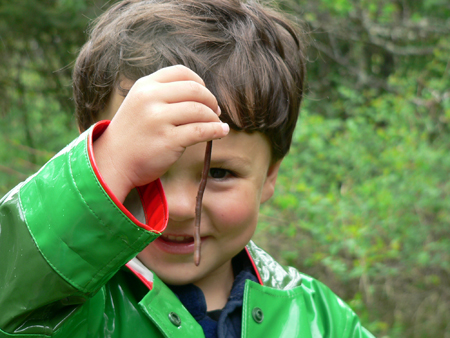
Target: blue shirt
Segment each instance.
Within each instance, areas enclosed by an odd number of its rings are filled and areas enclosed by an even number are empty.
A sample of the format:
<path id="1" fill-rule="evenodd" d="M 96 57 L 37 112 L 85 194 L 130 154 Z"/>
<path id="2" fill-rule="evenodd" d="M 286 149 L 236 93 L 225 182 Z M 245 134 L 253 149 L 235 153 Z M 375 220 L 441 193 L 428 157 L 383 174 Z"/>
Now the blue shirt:
<path id="1" fill-rule="evenodd" d="M 237 338 L 241 337 L 241 326 L 243 297 L 245 285 L 245 281 L 249 279 L 255 282 L 258 282 L 252 266 L 244 251 L 234 257 L 232 262 L 235 278 L 227 303 L 223 309 L 207 312 L 206 300 L 203 293 L 200 288 L 192 284 L 177 286 L 169 285 L 172 291 L 177 295 L 181 302 L 190 313 L 202 327 L 206 338 Z"/>

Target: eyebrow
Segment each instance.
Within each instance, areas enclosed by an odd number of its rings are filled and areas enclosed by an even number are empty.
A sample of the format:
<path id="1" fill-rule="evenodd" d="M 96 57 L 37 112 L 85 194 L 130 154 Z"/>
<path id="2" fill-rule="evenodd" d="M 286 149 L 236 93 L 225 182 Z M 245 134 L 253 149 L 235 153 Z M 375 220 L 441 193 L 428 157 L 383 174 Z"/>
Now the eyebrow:
<path id="1" fill-rule="evenodd" d="M 234 157 L 236 156 L 230 157 L 220 157 L 220 155 L 215 157 L 214 154 L 211 159 L 211 166 L 219 164 L 230 165 L 247 166 L 251 164 L 251 160 L 249 158 L 245 157 Z"/>

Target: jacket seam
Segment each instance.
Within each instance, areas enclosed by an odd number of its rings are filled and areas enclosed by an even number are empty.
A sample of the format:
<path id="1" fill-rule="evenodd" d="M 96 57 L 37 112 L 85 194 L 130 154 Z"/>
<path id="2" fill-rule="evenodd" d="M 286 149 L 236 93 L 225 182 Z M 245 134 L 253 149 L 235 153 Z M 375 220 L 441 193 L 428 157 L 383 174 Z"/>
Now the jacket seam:
<path id="1" fill-rule="evenodd" d="M 52 335 L 42 334 L 37 334 L 39 335 L 33 334 L 26 334 L 25 336 L 32 338 L 33 337 L 50 338 L 51 336 Z M 5 331 L 0 328 L 0 333 L 3 333 L 9 337 L 13 337 L 15 336 L 14 333 L 10 333 Z M 24 335 L 21 336 L 24 337 Z"/>
<path id="2" fill-rule="evenodd" d="M 29 225 L 27 217 L 24 214 L 24 220 L 27 227 L 29 233 L 33 240 L 33 242 L 35 246 L 41 255 L 47 263 L 53 270 L 57 272 L 59 276 L 65 280 L 67 282 L 81 291 L 84 291 L 82 287 L 63 274 L 54 264 L 52 264 L 45 254 L 41 249 Z M 19 202 L 21 211 L 23 211 L 24 210 L 21 197 L 21 195 L 19 192 Z"/>
<path id="3" fill-rule="evenodd" d="M 90 211 L 98 221 L 101 226 L 111 234 L 114 234 L 105 223 L 92 209 L 84 198 L 77 184 L 73 174 L 71 162 L 72 153 L 69 153 L 69 168 L 71 177 L 76 188 L 81 198 Z M 97 278 L 97 277 L 103 273 L 103 271 L 109 269 L 111 264 L 116 261 L 118 257 L 122 255 L 125 250 L 124 249 L 119 252 L 112 258 L 99 270 L 92 277 L 85 285 L 84 288 L 80 286 L 82 291 L 87 292 L 89 287 Z M 134 244 L 140 240 L 145 233 L 141 233 L 141 234 L 132 244 L 128 244 L 122 240 L 120 241 L 132 250 L 134 250 Z M 84 148 L 83 153 L 85 157 L 89 164 L 89 160 L 87 152 L 87 148 Z M 100 184 L 94 176 L 97 187 Z M 91 175 L 95 175 L 94 174 L 91 167 L 90 169 Z M 105 199 L 110 203 L 113 203 L 107 198 Z M 120 215 L 124 218 L 123 214 L 121 212 Z M 138 230 L 143 231 L 139 227 Z M 104 190 L 100 187 L 101 191 Z M 76 285 L 72 280 L 71 282 Z"/>
<path id="4" fill-rule="evenodd" d="M 70 162 L 70 172 L 74 183 L 78 191 L 80 196 L 93 215 L 98 219 L 100 223 L 109 233 L 114 234 L 104 221 L 100 219 L 98 215 L 93 211 L 87 202 L 83 197 L 76 183 L 75 179 L 73 175 L 71 161 Z M 97 186 L 100 190 L 105 198 L 107 203 L 113 206 L 114 209 L 117 209 L 117 206 L 110 200 L 109 196 L 105 193 L 94 172 L 91 166 L 89 164 L 89 171 L 95 182 Z M 136 226 L 136 230 L 143 233 L 132 243 L 128 245 L 125 241 L 121 239 L 121 242 L 130 248 L 130 249 L 135 250 L 134 245 L 141 238 L 144 233 L 145 235 L 144 229 L 140 228 L 141 227 Z M 90 163 L 87 146 L 83 148 L 83 153 L 87 162 Z M 128 223 L 131 221 L 119 210 L 118 215 L 119 213 L 120 217 Z"/>
<path id="5" fill-rule="evenodd" d="M 294 293 L 293 295 L 276 295 L 272 293 L 268 292 L 261 291 L 266 295 L 269 295 L 270 297 L 277 298 L 284 298 L 293 299 L 297 298 L 300 294 L 301 292 Z M 275 290 L 283 292 L 287 292 L 291 290 L 275 289 L 273 290 Z M 263 287 L 268 288 L 270 288 L 271 287 L 265 286 Z M 252 290 L 253 290 L 253 288 L 249 288 Z M 300 285 L 299 287 L 301 287 Z"/>
<path id="6" fill-rule="evenodd" d="M 104 270 L 106 270 L 110 268 L 110 264 L 114 265 L 113 264 L 114 261 L 118 260 L 118 257 L 122 255 L 124 251 L 125 250 L 122 250 L 109 261 L 108 262 L 108 263 L 104 265 L 104 267 L 99 270 L 96 274 L 94 274 L 91 280 L 87 282 L 86 286 L 85 287 L 87 288 L 98 278 L 96 277 L 102 274 Z M 142 233 L 141 236 L 137 239 L 140 239 L 143 235 Z"/>

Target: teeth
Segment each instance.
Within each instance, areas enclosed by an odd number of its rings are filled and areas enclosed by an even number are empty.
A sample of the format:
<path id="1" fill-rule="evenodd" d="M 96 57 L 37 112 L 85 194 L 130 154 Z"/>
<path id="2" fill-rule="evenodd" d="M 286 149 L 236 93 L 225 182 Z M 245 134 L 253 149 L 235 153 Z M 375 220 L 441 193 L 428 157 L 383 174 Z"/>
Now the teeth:
<path id="1" fill-rule="evenodd" d="M 180 242 L 187 241 L 185 240 L 192 238 L 189 236 L 178 236 L 168 235 L 164 235 L 164 238 L 169 239 L 167 240 L 172 241 Z"/>

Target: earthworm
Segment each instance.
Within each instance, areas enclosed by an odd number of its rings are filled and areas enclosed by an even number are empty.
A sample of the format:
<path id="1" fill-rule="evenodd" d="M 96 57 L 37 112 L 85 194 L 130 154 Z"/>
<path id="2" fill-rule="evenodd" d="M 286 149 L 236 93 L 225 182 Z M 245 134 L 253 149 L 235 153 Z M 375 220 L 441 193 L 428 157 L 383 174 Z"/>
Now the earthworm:
<path id="1" fill-rule="evenodd" d="M 208 175 L 210 168 L 211 157 L 212 145 L 212 141 L 208 141 L 206 146 L 204 162 L 201 180 L 199 187 L 198 192 L 196 199 L 195 218 L 194 241 L 194 262 L 197 267 L 200 263 L 201 246 L 200 227 L 201 217 L 202 201 L 204 192 L 206 185 Z"/>

